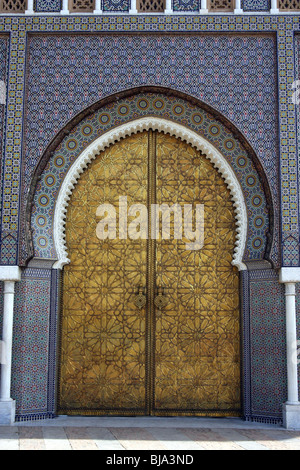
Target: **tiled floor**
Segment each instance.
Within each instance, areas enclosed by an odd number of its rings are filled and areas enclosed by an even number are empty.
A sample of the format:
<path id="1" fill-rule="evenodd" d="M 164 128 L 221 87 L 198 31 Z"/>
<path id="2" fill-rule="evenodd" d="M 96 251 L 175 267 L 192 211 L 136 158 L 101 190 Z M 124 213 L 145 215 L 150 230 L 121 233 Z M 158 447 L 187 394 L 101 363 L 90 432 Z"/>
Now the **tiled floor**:
<path id="1" fill-rule="evenodd" d="M 279 426 L 265 425 L 254 423 L 246 423 L 238 419 L 174 418 L 73 418 L 61 417 L 54 420 L 18 423 L 13 426 L 0 426 L 0 450 L 76 450 L 139 451 L 143 450 L 156 451 L 180 451 L 215 450 L 300 450 L 300 432 L 285 430 Z"/>

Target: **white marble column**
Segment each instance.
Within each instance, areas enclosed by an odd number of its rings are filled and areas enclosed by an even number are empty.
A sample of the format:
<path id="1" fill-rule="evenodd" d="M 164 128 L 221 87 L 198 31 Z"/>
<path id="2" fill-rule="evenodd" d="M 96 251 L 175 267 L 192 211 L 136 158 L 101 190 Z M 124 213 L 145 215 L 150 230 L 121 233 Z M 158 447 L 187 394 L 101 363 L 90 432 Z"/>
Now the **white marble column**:
<path id="1" fill-rule="evenodd" d="M 101 0 L 96 0 L 95 3 L 95 7 L 94 14 L 102 14 L 103 12 L 101 6 Z"/>
<path id="2" fill-rule="evenodd" d="M 172 6 L 172 0 L 166 0 L 166 7 L 164 13 L 168 15 L 172 14 L 173 13 Z"/>
<path id="3" fill-rule="evenodd" d="M 63 0 L 62 5 L 62 9 L 60 13 L 63 15 L 68 15 L 69 13 L 69 9 L 68 0 Z"/>
<path id="4" fill-rule="evenodd" d="M 1 357 L 1 375 L 0 398 L 0 424 L 13 424 L 15 417 L 15 402 L 11 397 L 11 380 L 12 358 L 13 328 L 14 306 L 15 286 L 15 282 L 21 280 L 21 271 L 19 267 L 15 266 L 2 266 L 0 269 L 0 280 L 4 282 L 3 323 Z"/>
<path id="5" fill-rule="evenodd" d="M 243 9 L 241 7 L 241 0 L 236 0 L 235 5 L 234 14 L 243 14 Z"/>
<path id="6" fill-rule="evenodd" d="M 131 0 L 130 8 L 129 13 L 130 14 L 136 14 L 138 13 L 137 8 L 137 0 Z"/>
<path id="7" fill-rule="evenodd" d="M 300 409 L 298 385 L 298 372 L 297 341 L 296 305 L 296 283 L 300 282 L 300 268 L 282 268 L 280 272 L 280 282 L 285 284 L 285 300 L 286 322 L 286 343 L 287 365 L 287 374 L 288 400 L 283 406 L 283 416 L 284 426 L 288 429 L 300 429 Z"/>
<path id="8" fill-rule="evenodd" d="M 200 0 L 200 14 L 208 14 L 207 1 L 208 0 Z"/>
<path id="9" fill-rule="evenodd" d="M 34 0 L 27 0 L 27 10 L 26 8 L 25 13 L 26 15 L 30 15 L 34 14 Z"/>
<path id="10" fill-rule="evenodd" d="M 270 13 L 273 14 L 277 14 L 279 13 L 278 4 L 277 5 L 278 0 L 271 0 L 271 6 Z"/>

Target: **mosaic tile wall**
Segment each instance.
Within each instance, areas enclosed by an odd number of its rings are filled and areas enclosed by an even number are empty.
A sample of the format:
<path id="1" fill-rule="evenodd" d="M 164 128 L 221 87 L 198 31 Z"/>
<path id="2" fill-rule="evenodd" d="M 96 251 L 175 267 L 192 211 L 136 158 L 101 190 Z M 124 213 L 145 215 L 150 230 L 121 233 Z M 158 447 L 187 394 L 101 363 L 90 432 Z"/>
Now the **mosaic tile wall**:
<path id="1" fill-rule="evenodd" d="M 15 310 L 14 325 L 13 360 L 12 377 L 12 396 L 16 401 L 16 414 L 19 415 L 43 414 L 48 412 L 48 371 L 49 333 L 51 278 L 51 270 L 29 268 L 23 271 L 21 282 L 16 284 Z"/>
<path id="2" fill-rule="evenodd" d="M 197 97 L 217 109 L 237 126 L 248 139 L 262 161 L 272 184 L 277 182 L 276 166 L 273 161 L 278 161 L 276 150 L 276 65 L 275 54 L 276 42 L 273 37 L 191 36 L 182 37 L 178 36 L 95 36 L 70 35 L 57 37 L 53 36 L 30 37 L 28 47 L 27 98 L 25 144 L 26 165 L 25 176 L 29 179 L 32 169 L 55 134 L 75 115 L 99 99 L 125 89 L 146 85 L 155 85 L 173 88 Z"/>
<path id="3" fill-rule="evenodd" d="M 257 417 L 272 416 L 276 417 L 281 417 L 282 409 L 282 404 L 287 400 L 286 361 L 285 322 L 285 306 L 284 285 L 279 284 L 277 275 L 272 271 L 268 272 L 250 272 L 250 334 L 251 374 L 251 410 L 253 415 Z"/>
<path id="4" fill-rule="evenodd" d="M 250 346 L 251 368 L 251 389 L 250 393 L 251 415 L 259 420 L 263 421 L 265 417 L 281 418 L 282 410 L 282 405 L 287 399 L 286 341 L 285 292 L 285 286 L 278 283 L 278 274 L 274 271 L 253 271 L 249 273 L 250 280 L 249 284 L 250 316 Z M 300 285 L 296 284 L 297 337 L 300 338 Z M 300 355 L 299 353 L 298 378 L 300 391 Z"/>
<path id="5" fill-rule="evenodd" d="M 2 174 L 2 166 L 3 162 L 2 158 L 4 141 L 3 143 L 5 120 L 5 113 L 6 105 L 3 103 L 6 103 L 6 97 L 3 96 L 6 86 L 0 85 L 0 95 L 1 93 L 0 100 L 0 179 Z M 0 36 L 0 80 L 6 84 L 7 84 L 7 71 L 8 47 L 9 41 L 7 36 Z M 0 191 L 0 214 L 2 210 L 2 191 Z"/>
<path id="6" fill-rule="evenodd" d="M 23 193 L 27 193 L 33 170 L 47 145 L 68 120 L 97 100 L 116 92 L 127 88 L 152 84 L 176 89 L 197 97 L 219 111 L 234 123 L 247 138 L 263 163 L 273 192 L 275 213 L 275 218 L 278 222 L 279 195 L 278 190 L 278 167 L 274 162 L 278 161 L 276 142 L 276 86 L 275 43 L 274 36 L 257 37 L 251 36 L 236 37 L 230 36 L 137 36 L 133 35 L 121 36 L 93 36 L 69 35 L 57 37 L 53 36 L 31 37 L 28 46 L 27 102 L 25 138 L 24 180 Z M 274 250 L 278 257 L 279 247 L 277 239 Z"/>
<path id="7" fill-rule="evenodd" d="M 6 83 L 7 82 L 6 78 L 7 70 L 7 58 L 8 38 L 6 37 L 1 37 L 0 35 L 0 80 L 5 82 Z M 4 113 L 5 109 L 5 105 L 3 103 L 2 105 L 3 101 L 2 97 L 3 89 L 1 86 L 0 112 L 0 147 L 2 150 L 3 135 Z"/>

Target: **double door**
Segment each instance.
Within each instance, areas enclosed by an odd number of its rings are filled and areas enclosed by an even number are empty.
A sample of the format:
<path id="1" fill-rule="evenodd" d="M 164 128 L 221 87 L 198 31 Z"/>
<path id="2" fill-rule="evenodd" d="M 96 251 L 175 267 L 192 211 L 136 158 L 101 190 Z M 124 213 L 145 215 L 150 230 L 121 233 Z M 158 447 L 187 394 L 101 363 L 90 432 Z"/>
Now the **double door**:
<path id="1" fill-rule="evenodd" d="M 124 139 L 102 152 L 82 175 L 71 196 L 66 221 L 66 240 L 70 261 L 63 274 L 63 297 L 60 327 L 59 413 L 67 414 L 98 415 L 190 415 L 209 416 L 238 415 L 240 410 L 240 340 L 238 274 L 231 264 L 235 240 L 235 216 L 230 194 L 221 176 L 201 153 L 175 137 L 150 130 Z M 163 233 L 162 218 L 158 228 L 159 236 L 153 236 L 153 204 L 171 207 L 192 207 L 193 223 L 189 232 L 184 226 L 185 221 L 182 216 L 182 237 L 178 236 L 178 220 L 171 210 L 169 233 Z M 204 209 L 204 233 L 199 246 L 191 248 L 189 234 L 195 233 L 196 207 L 201 205 Z M 112 216 L 98 208 L 106 204 L 113 208 Z M 107 237 L 100 236 L 106 220 Z"/>

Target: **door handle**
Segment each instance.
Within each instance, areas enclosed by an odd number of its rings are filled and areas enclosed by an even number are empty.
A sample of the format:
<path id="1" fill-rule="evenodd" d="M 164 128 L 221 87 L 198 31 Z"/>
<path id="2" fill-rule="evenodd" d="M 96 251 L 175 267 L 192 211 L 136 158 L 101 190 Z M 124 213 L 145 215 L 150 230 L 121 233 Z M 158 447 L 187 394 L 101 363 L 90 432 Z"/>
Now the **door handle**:
<path id="1" fill-rule="evenodd" d="M 135 304 L 140 310 L 144 307 L 145 307 L 147 301 L 146 292 L 146 288 L 141 285 L 138 290 L 138 292 L 135 298 Z"/>
<path id="2" fill-rule="evenodd" d="M 160 286 L 157 290 L 157 294 L 154 300 L 154 303 L 156 307 L 160 310 L 161 310 L 168 304 L 168 300 L 166 296 L 165 298 L 164 292 L 164 289 L 161 287 Z"/>

